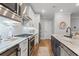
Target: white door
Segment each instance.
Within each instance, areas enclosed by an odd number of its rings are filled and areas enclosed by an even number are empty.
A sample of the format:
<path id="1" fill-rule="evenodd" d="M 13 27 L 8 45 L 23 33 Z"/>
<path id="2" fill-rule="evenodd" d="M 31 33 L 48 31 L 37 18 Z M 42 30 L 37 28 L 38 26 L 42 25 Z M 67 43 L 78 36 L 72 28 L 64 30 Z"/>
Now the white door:
<path id="1" fill-rule="evenodd" d="M 53 29 L 52 24 L 53 23 L 49 20 L 45 20 L 41 22 L 41 38 L 44 39 L 50 39 L 52 32 L 52 27 Z"/>

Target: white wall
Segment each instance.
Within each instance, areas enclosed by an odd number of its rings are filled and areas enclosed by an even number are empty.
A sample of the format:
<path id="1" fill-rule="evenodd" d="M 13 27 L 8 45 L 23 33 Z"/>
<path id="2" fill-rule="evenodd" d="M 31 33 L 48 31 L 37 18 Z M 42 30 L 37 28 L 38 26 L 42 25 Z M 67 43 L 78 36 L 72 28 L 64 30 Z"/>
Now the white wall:
<path id="1" fill-rule="evenodd" d="M 52 20 L 50 19 L 45 18 L 47 19 L 41 19 L 41 24 L 40 22 L 41 26 L 41 30 L 40 28 L 41 35 L 41 39 L 50 39 L 51 37 L 52 32 L 53 34 L 53 18 Z"/>
<path id="2" fill-rule="evenodd" d="M 73 15 L 71 18 L 71 25 L 72 31 L 79 32 L 79 16 L 77 15 Z M 76 26 L 76 29 L 74 29 L 74 26 Z"/>
<path id="3" fill-rule="evenodd" d="M 54 33 L 65 34 L 66 33 L 66 29 L 69 25 L 70 27 L 70 13 L 64 13 L 58 12 L 60 13 L 55 13 L 54 24 Z M 62 21 L 66 23 L 66 28 L 64 29 L 60 29 L 59 27 L 59 23 Z"/>

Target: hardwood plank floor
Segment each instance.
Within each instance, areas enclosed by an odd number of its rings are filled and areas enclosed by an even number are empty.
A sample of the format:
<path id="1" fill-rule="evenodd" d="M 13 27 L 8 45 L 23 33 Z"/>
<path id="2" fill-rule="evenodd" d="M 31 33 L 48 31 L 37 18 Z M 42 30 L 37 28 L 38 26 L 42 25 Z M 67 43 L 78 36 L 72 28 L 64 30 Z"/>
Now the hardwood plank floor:
<path id="1" fill-rule="evenodd" d="M 40 47 L 42 47 L 47 47 L 48 48 L 49 56 L 53 55 L 52 54 L 51 44 L 51 40 L 49 39 L 44 39 L 46 40 L 41 40 L 38 46 L 40 46 L 38 47 L 36 46 L 34 47 L 35 51 L 33 52 L 36 52 L 32 55 L 34 56 L 38 56 L 38 52 Z M 35 48 L 38 48 L 37 51 Z"/>

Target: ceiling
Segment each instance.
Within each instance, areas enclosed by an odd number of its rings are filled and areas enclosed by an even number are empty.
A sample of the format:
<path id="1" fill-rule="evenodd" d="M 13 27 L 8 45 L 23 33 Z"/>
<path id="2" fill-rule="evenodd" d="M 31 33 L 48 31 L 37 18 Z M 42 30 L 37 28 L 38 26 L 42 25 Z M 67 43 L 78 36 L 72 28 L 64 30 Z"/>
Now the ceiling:
<path id="1" fill-rule="evenodd" d="M 76 3 L 31 3 L 32 8 L 34 9 L 35 13 L 40 13 L 40 14 L 42 18 L 47 18 L 52 19 L 54 15 L 56 12 L 60 12 L 60 9 L 63 9 L 63 12 L 67 12 L 72 14 L 73 12 L 73 14 L 76 13 L 78 14 L 79 12 L 79 6 L 76 6 Z M 42 11 L 43 11 L 43 12 L 42 13 Z"/>

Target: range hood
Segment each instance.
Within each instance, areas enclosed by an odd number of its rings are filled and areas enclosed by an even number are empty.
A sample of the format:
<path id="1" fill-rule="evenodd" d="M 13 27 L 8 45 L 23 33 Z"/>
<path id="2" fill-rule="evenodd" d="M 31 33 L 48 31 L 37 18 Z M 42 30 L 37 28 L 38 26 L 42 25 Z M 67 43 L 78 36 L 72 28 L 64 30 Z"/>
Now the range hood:
<path id="1" fill-rule="evenodd" d="M 26 20 L 32 20 L 29 16 L 25 15 L 22 17 Z"/>
<path id="2" fill-rule="evenodd" d="M 31 19 L 29 16 L 23 16 L 22 19 L 22 25 L 24 25 L 28 23 Z"/>

